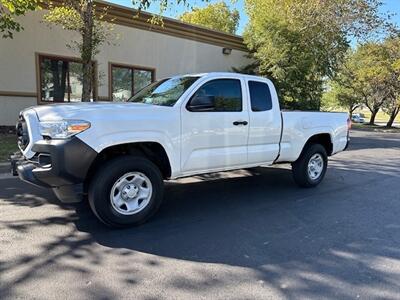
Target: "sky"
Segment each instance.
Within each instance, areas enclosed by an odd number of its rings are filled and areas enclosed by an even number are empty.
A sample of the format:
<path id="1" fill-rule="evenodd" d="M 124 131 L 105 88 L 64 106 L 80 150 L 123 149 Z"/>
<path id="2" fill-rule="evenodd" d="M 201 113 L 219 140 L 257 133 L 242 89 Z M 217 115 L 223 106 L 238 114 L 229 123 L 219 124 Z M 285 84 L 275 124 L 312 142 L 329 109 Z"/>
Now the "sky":
<path id="1" fill-rule="evenodd" d="M 245 13 L 244 4 L 244 0 L 236 0 L 233 5 L 230 0 L 224 2 L 226 2 L 231 8 L 235 8 L 239 11 L 240 15 L 240 21 L 238 30 L 237 34 L 241 35 L 242 34 L 248 19 Z M 383 0 L 384 4 L 382 8 L 382 12 L 388 12 L 397 14 L 393 18 L 394 23 L 395 21 L 400 27 L 400 0 Z M 188 10 L 188 8 L 182 5 L 176 5 L 168 9 L 164 14 L 165 16 L 175 18 L 184 12 Z M 218 0 L 209 0 L 208 3 L 204 1 L 198 0 L 187 0 L 190 6 L 197 7 L 205 7 L 209 3 L 218 2 Z M 107 0 L 107 1 L 125 6 L 132 7 L 132 0 Z M 148 11 L 154 13 L 159 13 L 159 7 L 157 4 L 158 1 L 153 1 L 153 3 Z"/>

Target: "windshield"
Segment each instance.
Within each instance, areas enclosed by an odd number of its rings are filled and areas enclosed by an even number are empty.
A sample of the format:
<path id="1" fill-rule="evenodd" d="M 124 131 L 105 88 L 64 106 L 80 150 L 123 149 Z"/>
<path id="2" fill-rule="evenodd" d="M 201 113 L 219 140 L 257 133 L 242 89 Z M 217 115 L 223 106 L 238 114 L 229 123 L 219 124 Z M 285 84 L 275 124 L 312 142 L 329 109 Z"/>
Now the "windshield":
<path id="1" fill-rule="evenodd" d="M 150 104 L 164 106 L 173 106 L 177 102 L 180 97 L 199 77 L 191 76 L 185 76 L 183 77 L 175 77 L 159 81 L 151 84 L 144 88 L 136 94 L 129 99 L 128 98 L 128 102 L 132 102 Z"/>

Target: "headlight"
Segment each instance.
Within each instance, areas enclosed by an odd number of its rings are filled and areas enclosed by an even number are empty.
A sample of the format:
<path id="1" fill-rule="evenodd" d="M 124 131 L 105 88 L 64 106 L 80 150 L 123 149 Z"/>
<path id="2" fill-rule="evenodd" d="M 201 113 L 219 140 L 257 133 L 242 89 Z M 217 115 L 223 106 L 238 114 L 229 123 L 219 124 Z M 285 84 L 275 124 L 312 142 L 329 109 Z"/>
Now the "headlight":
<path id="1" fill-rule="evenodd" d="M 69 137 L 73 136 L 89 128 L 90 128 L 90 122 L 85 121 L 81 120 L 62 120 L 60 121 L 50 121 L 40 122 L 40 132 L 42 136 L 49 137 L 53 139 L 65 139 Z"/>

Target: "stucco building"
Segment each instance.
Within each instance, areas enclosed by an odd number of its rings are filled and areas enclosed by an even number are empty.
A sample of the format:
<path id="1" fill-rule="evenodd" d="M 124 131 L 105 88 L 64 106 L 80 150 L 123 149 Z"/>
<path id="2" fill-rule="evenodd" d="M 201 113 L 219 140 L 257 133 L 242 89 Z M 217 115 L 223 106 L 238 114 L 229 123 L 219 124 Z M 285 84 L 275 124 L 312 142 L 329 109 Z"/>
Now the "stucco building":
<path id="1" fill-rule="evenodd" d="M 109 6 L 107 18 L 115 23 L 113 32 L 118 36 L 110 45 L 105 44 L 93 62 L 96 69 L 97 84 L 94 91 L 96 99 L 104 101 L 122 101 L 151 81 L 178 74 L 217 71 L 231 71 L 233 67 L 239 67 L 247 64 L 246 48 L 241 37 L 182 23 L 176 20 L 165 18 L 163 27 L 149 25 L 149 15 L 142 13 L 139 18 L 134 18 L 135 11 L 125 7 L 98 1 L 98 7 Z M 46 10 L 29 13 L 20 19 L 25 30 L 15 34 L 13 39 L 0 39 L 0 126 L 11 126 L 15 124 L 19 111 L 26 107 L 51 103 L 79 101 L 81 93 L 81 66 L 78 53 L 65 46 L 78 37 L 72 32 L 66 31 L 58 27 L 50 27 L 41 20 Z"/>

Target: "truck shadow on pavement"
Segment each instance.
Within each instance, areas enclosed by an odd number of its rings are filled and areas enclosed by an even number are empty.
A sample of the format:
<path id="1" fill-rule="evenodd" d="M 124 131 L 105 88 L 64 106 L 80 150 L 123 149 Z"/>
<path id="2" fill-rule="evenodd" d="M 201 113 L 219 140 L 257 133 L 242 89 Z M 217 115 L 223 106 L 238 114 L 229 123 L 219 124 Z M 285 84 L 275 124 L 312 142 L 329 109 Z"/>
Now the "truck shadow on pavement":
<path id="1" fill-rule="evenodd" d="M 164 257 L 193 262 L 210 263 L 250 269 L 254 271 L 252 280 L 276 290 L 286 298 L 356 298 L 360 289 L 367 286 L 372 296 L 395 299 L 400 289 L 400 283 L 394 279 L 391 268 L 376 265 L 383 260 L 398 264 L 400 259 L 400 202 L 398 184 L 400 180 L 399 157 L 388 157 L 384 160 L 365 160 L 363 164 L 351 161 L 352 152 L 359 150 L 358 146 L 369 142 L 355 137 L 355 143 L 348 152 L 339 155 L 333 159 L 324 182 L 316 189 L 300 189 L 294 185 L 289 169 L 281 168 L 277 169 L 259 168 L 229 173 L 230 178 L 221 173 L 167 183 L 165 193 L 165 200 L 158 214 L 146 224 L 136 228 L 117 230 L 108 229 L 96 220 L 85 203 L 74 206 L 60 206 L 65 212 L 62 216 L 14 222 L 0 222 L 1 228 L 20 231 L 29 231 L 33 228 L 56 224 L 63 225 L 75 224 L 74 229 L 64 236 L 56 238 L 50 243 L 42 245 L 43 255 L 48 257 L 21 256 L 13 262 L 0 260 L 0 275 L 23 265 L 31 266 L 17 280 L 4 285 L 0 290 L 0 295 L 11 296 L 16 285 L 30 280 L 36 274 L 57 263 L 57 258 L 68 257 L 89 260 L 90 266 L 70 270 L 83 274 L 89 274 L 102 265 L 108 254 L 115 254 L 133 260 L 125 266 L 126 284 L 134 286 L 140 279 L 130 275 L 139 266 L 134 257 L 138 252 L 155 255 L 153 259 L 143 262 L 155 268 L 162 268 Z M 233 283 L 250 280 L 234 273 L 214 279 L 208 274 L 200 274 L 200 280 L 172 276 L 166 288 L 176 288 L 196 293 L 204 289 L 229 286 Z M 58 203 L 54 196 L 40 189 L 33 189 L 27 194 L 20 188 L 11 186 L 9 190 L 0 192 L 0 198 L 12 205 L 35 207 Z M 117 291 L 103 288 L 98 291 L 110 297 L 119 296 Z M 390 147 L 398 148 L 400 142 L 394 142 Z M 383 288 L 386 294 L 378 294 Z M 98 250 L 97 245 L 105 246 Z"/>

